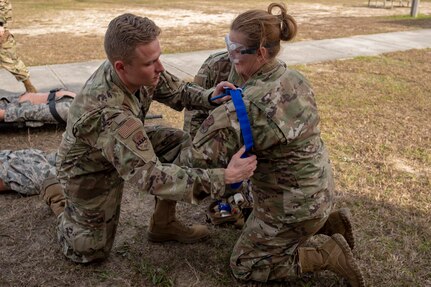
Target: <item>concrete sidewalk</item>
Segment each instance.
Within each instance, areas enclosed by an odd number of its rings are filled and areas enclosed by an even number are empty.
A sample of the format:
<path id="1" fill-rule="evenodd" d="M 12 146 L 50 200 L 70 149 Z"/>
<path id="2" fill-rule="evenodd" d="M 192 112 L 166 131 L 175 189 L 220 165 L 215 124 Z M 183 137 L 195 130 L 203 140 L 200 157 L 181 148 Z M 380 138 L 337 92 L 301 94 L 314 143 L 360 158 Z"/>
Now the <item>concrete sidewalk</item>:
<path id="1" fill-rule="evenodd" d="M 413 49 L 431 48 L 431 29 L 409 31 L 356 36 L 345 38 L 297 42 L 283 45 L 279 57 L 289 65 L 322 62 L 322 61 L 351 58 L 357 56 L 371 56 L 383 53 Z M 39 91 L 46 92 L 53 88 L 62 87 L 77 93 L 85 82 L 102 61 L 98 60 L 78 63 L 30 67 L 31 78 L 33 83 Z M 170 54 L 164 54 L 161 58 L 166 69 L 184 79 L 192 79 L 205 59 L 212 53 L 221 50 L 211 50 L 186 53 Z M 4 70 L 0 70 L 0 96 L 20 94 L 25 91 L 22 84 L 17 82 L 11 74 Z"/>

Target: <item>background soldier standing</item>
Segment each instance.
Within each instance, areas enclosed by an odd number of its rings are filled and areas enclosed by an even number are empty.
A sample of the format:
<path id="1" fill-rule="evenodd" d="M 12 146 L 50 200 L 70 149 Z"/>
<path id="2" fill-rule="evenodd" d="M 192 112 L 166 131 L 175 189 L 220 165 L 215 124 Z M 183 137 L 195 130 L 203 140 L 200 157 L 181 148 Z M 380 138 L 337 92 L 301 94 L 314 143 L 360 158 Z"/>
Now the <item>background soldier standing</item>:
<path id="1" fill-rule="evenodd" d="M 35 87 L 32 84 L 29 79 L 30 74 L 28 69 L 22 61 L 18 57 L 16 51 L 16 42 L 13 35 L 10 32 L 8 28 L 12 19 L 12 7 L 11 3 L 7 0 L 0 0 L 0 67 L 1 67 L 7 70 L 15 76 L 17 80 L 23 82 L 24 85 L 27 92 L 37 92 Z"/>

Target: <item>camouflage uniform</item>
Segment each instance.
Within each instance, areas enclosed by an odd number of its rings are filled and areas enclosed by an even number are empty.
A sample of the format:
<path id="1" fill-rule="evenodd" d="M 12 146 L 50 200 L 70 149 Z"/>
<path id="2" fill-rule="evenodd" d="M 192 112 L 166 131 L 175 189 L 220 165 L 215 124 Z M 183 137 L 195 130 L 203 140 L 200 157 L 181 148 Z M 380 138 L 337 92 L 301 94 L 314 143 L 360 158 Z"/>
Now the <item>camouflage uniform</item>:
<path id="1" fill-rule="evenodd" d="M 65 210 L 59 217 L 58 235 L 65 255 L 74 261 L 83 263 L 104 258 L 109 254 L 114 238 L 120 212 L 120 206 L 124 181 L 126 180 L 141 190 L 165 199 L 195 203 L 207 195 L 220 195 L 224 193 L 224 169 L 203 170 L 177 166 L 169 163 L 174 161 L 180 151 L 191 144 L 190 136 L 181 130 L 158 126 L 144 127 L 144 119 L 153 99 L 178 110 L 195 105 L 201 108 L 211 108 L 208 98 L 212 91 L 205 91 L 196 85 L 186 84 L 167 72 L 162 73 L 158 88 L 143 87 L 132 95 L 122 83 L 109 62 L 105 61 L 96 71 L 87 82 L 72 104 L 65 133 L 59 149 L 57 165 L 58 178 L 64 187 L 66 202 Z"/>
<path id="2" fill-rule="evenodd" d="M 226 81 L 233 67 L 229 59 L 227 52 L 220 52 L 212 55 L 203 63 L 200 69 L 194 79 L 194 82 L 203 87 L 207 89 L 214 87 L 221 81 Z M 208 111 L 200 110 L 187 110 L 187 108 L 184 112 L 184 121 L 183 130 L 189 133 L 193 138 L 203 121 L 208 117 L 209 113 Z"/>
<path id="3" fill-rule="evenodd" d="M 23 81 L 29 79 L 29 70 L 19 58 L 16 51 L 16 42 L 13 35 L 10 32 L 8 28 L 8 22 L 12 22 L 12 7 L 11 3 L 7 0 L 0 0 L 0 23 L 5 29 L 5 33 L 0 39 L 0 67 L 4 68 L 14 75 L 18 81 Z"/>
<path id="4" fill-rule="evenodd" d="M 4 122 L 22 123 L 30 127 L 38 127 L 47 124 L 57 124 L 58 122 L 51 113 L 48 104 L 33 104 L 29 101 L 19 102 L 19 97 L 18 97 L 0 99 L 0 109 L 5 110 Z M 55 108 L 60 116 L 66 123 L 69 109 L 74 97 L 65 95 L 60 97 L 55 97 Z"/>
<path id="5" fill-rule="evenodd" d="M 242 87 L 244 92 L 244 100 L 253 133 L 254 147 L 252 153 L 257 155 L 258 165 L 252 179 L 253 189 L 254 208 L 233 251 L 230 264 L 234 275 L 239 279 L 265 282 L 269 280 L 279 280 L 297 276 L 298 272 L 297 257 L 297 248 L 323 226 L 331 210 L 333 203 L 333 181 L 331 167 L 326 149 L 320 137 L 319 120 L 313 92 L 306 79 L 298 72 L 288 69 L 285 64 L 276 59 L 266 65 L 245 83 L 232 68 L 227 80 Z M 233 103 L 231 101 L 213 110 L 202 124 L 193 140 L 193 146 L 197 149 L 198 153 L 191 149 L 183 151 L 180 158 L 183 165 L 198 167 L 225 164 L 238 148 L 243 144 L 239 124 Z M 202 158 L 201 153 L 207 157 Z"/>
<path id="6" fill-rule="evenodd" d="M 56 153 L 46 153 L 40 150 L 34 149 L 25 149 L 16 151 L 6 150 L 0 151 L 0 179 L 4 182 L 5 186 L 8 190 L 13 190 L 24 195 L 32 195 L 39 194 L 41 190 L 43 182 L 48 176 L 55 173 L 55 165 Z"/>

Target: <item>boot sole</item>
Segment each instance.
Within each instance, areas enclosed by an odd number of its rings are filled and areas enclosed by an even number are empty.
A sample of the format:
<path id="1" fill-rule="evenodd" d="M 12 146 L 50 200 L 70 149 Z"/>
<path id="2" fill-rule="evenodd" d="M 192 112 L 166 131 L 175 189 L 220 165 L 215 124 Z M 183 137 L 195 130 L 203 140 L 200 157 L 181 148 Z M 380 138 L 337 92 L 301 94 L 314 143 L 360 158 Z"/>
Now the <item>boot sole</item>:
<path id="1" fill-rule="evenodd" d="M 353 250 L 355 246 L 355 242 L 353 234 L 353 229 L 349 218 L 351 217 L 350 214 L 349 210 L 347 208 L 343 208 L 339 210 L 339 212 L 341 220 L 342 221 L 345 228 L 345 232 L 344 237 L 346 240 L 351 250 L 352 249 Z"/>
<path id="2" fill-rule="evenodd" d="M 187 239 L 185 238 L 181 238 L 174 235 L 156 234 L 158 233 L 147 232 L 147 239 L 152 242 L 161 242 L 176 241 L 182 243 L 190 244 L 191 243 L 195 243 L 199 241 L 203 240 L 208 237 L 211 234 L 207 234 L 202 236 L 198 238 Z"/>
<path id="3" fill-rule="evenodd" d="M 354 270 L 354 273 L 356 281 L 359 285 L 351 285 L 354 287 L 358 286 L 359 287 L 365 287 L 365 282 L 362 273 L 360 269 L 356 263 L 353 257 L 353 254 L 347 242 L 343 236 L 343 235 L 337 233 L 331 236 L 331 237 L 337 244 L 342 250 L 343 252 L 346 256 L 348 265 Z"/>

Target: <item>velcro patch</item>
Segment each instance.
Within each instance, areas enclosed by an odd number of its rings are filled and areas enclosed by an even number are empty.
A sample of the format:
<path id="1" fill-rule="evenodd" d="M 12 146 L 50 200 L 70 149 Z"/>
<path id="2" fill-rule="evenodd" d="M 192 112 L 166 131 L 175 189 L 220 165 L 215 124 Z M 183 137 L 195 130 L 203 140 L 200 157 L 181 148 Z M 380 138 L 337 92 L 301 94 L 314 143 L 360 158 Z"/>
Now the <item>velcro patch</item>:
<path id="1" fill-rule="evenodd" d="M 142 125 L 138 119 L 129 119 L 119 127 L 119 135 L 124 139 L 128 138 L 132 133 Z"/>
<path id="2" fill-rule="evenodd" d="M 115 117 L 114 120 L 117 125 L 120 125 L 125 119 L 126 121 L 127 115 L 125 113 L 121 113 Z"/>
<path id="3" fill-rule="evenodd" d="M 208 130 L 215 122 L 213 115 L 211 115 L 207 117 L 202 124 L 200 130 L 201 133 L 206 133 Z"/>
<path id="4" fill-rule="evenodd" d="M 146 138 L 143 132 L 144 131 L 138 131 L 133 137 L 132 139 L 135 143 L 137 149 L 142 151 L 146 149 Z"/>

